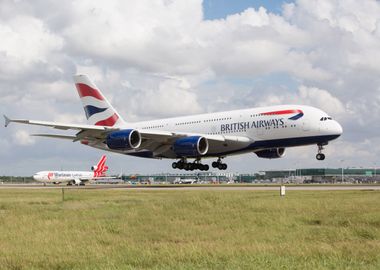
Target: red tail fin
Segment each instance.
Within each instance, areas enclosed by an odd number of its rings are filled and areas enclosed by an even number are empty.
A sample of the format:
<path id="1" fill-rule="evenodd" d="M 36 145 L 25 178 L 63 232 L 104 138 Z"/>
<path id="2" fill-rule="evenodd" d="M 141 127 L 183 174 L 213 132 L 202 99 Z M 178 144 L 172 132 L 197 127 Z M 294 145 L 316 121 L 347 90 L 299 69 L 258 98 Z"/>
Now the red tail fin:
<path id="1" fill-rule="evenodd" d="M 106 155 L 103 155 L 99 161 L 97 165 L 92 168 L 94 172 L 94 177 L 98 177 L 105 176 L 105 172 L 108 170 L 108 166 L 105 165 L 106 159 Z"/>

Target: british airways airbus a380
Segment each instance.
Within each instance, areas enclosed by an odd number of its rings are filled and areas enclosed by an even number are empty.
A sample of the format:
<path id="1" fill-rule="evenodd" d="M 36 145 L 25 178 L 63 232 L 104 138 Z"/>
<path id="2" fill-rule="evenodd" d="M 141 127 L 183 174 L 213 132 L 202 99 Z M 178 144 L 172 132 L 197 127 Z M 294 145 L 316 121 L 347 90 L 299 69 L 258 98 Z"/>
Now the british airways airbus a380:
<path id="1" fill-rule="evenodd" d="M 68 139 L 74 142 L 79 141 L 83 144 L 103 150 L 141 157 L 150 158 L 168 158 L 178 160 L 172 164 L 173 168 L 189 170 L 208 170 L 210 166 L 201 162 L 204 158 L 215 158 L 212 167 L 224 170 L 228 167 L 221 159 L 231 155 L 253 152 L 260 158 L 279 158 L 283 156 L 286 148 L 291 147 L 309 145 L 318 145 L 317 160 L 324 160 L 325 156 L 322 152 L 323 148 L 328 142 L 337 138 L 343 133 L 341 125 L 320 109 L 308 106 L 294 105 L 273 106 L 231 111 L 197 115 L 131 123 L 125 122 L 103 95 L 99 89 L 84 75 L 79 75 L 74 77 L 76 87 L 82 102 L 88 122 L 88 125 L 78 124 L 69 124 L 53 122 L 18 119 L 10 119 L 5 116 L 5 127 L 11 122 L 51 127 L 62 130 L 77 130 L 76 135 L 34 134 L 38 136 L 63 139 Z"/>

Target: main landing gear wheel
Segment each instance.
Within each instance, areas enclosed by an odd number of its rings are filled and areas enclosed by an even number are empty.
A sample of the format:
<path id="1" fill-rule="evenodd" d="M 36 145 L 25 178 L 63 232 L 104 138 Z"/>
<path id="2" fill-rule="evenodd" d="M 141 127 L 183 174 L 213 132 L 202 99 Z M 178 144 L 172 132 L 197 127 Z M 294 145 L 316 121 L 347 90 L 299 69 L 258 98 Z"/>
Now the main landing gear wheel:
<path id="1" fill-rule="evenodd" d="M 213 162 L 212 163 L 212 167 L 214 168 L 218 168 L 220 170 L 226 170 L 227 168 L 227 164 L 225 164 L 221 162 L 221 158 L 220 157 L 217 161 Z"/>
<path id="2" fill-rule="evenodd" d="M 319 153 L 316 155 L 316 159 L 319 160 L 324 160 L 325 159 L 325 155 L 323 153 Z"/>
<path id="3" fill-rule="evenodd" d="M 174 169 L 178 169 L 182 170 L 183 169 L 187 171 L 199 170 L 204 171 L 208 171 L 209 169 L 209 165 L 200 163 L 200 159 L 195 160 L 193 163 L 188 163 L 186 159 L 182 159 L 181 161 L 175 162 L 172 163 L 172 168 Z"/>

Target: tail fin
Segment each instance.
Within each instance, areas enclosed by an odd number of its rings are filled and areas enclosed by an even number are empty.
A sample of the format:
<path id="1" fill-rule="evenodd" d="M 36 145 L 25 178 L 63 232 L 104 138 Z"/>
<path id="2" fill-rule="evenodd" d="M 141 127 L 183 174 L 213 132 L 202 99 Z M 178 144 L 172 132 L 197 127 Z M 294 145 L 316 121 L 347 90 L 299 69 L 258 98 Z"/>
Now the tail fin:
<path id="1" fill-rule="evenodd" d="M 74 78 L 75 84 L 79 95 L 89 124 L 100 126 L 110 126 L 108 127 L 118 126 L 125 123 L 121 117 L 96 86 L 86 75 L 75 75 Z"/>
<path id="2" fill-rule="evenodd" d="M 98 177 L 105 176 L 106 171 L 108 170 L 108 166 L 105 165 L 106 159 L 107 159 L 106 155 L 103 155 L 97 164 L 91 168 L 94 172 L 94 177 Z"/>

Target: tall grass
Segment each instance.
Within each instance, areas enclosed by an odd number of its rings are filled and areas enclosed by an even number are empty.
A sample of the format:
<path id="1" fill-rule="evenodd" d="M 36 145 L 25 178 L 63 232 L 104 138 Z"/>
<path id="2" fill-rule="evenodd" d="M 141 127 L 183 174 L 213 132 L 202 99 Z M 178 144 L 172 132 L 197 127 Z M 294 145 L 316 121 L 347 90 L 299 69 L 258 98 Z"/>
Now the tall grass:
<path id="1" fill-rule="evenodd" d="M 264 191 L 229 191 L 223 190 L 191 191 L 99 190 L 65 190 L 65 202 L 62 202 L 61 190 L 0 190 L 0 269 L 11 269 L 239 269 L 380 269 L 380 191 L 289 191 L 284 198 L 279 197 L 278 192 Z"/>

